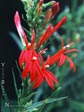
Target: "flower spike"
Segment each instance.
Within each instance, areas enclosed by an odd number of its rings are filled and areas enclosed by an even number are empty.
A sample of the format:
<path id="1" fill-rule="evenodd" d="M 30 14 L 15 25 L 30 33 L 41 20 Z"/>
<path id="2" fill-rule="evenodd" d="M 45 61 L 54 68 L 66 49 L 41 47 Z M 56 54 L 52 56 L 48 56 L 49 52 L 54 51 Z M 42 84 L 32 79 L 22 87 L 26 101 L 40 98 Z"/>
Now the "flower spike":
<path id="1" fill-rule="evenodd" d="M 60 7 L 59 2 L 57 2 L 54 0 L 51 1 L 47 3 L 44 3 L 44 0 L 37 0 L 34 2 L 33 0 L 29 0 L 29 2 L 25 5 L 27 10 L 26 9 L 26 13 L 30 28 L 30 32 L 31 30 L 32 32 L 31 42 L 28 42 L 26 33 L 25 32 L 21 24 L 21 20 L 18 11 L 16 11 L 14 18 L 14 22 L 19 35 L 23 45 L 25 48 L 20 54 L 19 59 L 19 65 L 22 70 L 22 80 L 24 80 L 28 75 L 30 78 L 30 83 L 32 83 L 34 89 L 40 86 L 43 82 L 45 80 L 51 89 L 54 89 L 54 83 L 57 84 L 58 84 L 58 81 L 54 74 L 48 68 L 57 62 L 59 67 L 63 65 L 64 64 L 66 60 L 68 60 L 70 67 L 70 69 L 73 69 L 75 73 L 76 69 L 76 68 L 73 62 L 67 55 L 68 53 L 77 52 L 79 51 L 76 49 L 70 49 L 70 46 L 74 43 L 69 43 L 69 44 L 65 46 L 64 43 L 64 42 L 61 36 L 60 37 L 61 42 L 62 46 L 60 50 L 53 55 L 52 56 L 48 55 L 46 60 L 44 61 L 43 53 L 45 53 L 47 49 L 48 48 L 44 48 L 44 46 L 40 47 L 46 41 L 51 37 L 54 33 L 55 32 L 67 21 L 67 17 L 65 16 L 54 26 L 51 24 L 48 26 L 41 37 L 39 38 L 40 33 L 37 31 L 41 31 L 40 30 L 38 26 L 38 24 L 41 28 L 42 30 L 43 26 L 45 30 L 45 25 L 56 15 L 60 9 Z M 35 5 L 36 7 L 33 6 Z M 44 19 L 45 17 L 45 21 Z M 44 24 L 45 22 L 46 24 Z M 33 28 L 35 29 L 32 29 Z M 42 49 L 43 48 L 45 49 Z"/>

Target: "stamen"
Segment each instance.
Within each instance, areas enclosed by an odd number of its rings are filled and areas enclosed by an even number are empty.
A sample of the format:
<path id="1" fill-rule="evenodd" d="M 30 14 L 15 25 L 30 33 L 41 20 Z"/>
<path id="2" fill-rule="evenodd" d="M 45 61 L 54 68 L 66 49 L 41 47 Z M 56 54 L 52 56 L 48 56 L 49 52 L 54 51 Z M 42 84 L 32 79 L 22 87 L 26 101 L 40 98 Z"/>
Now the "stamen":
<path id="1" fill-rule="evenodd" d="M 71 43 L 63 47 L 65 48 L 69 48 L 73 43 L 72 41 Z"/>
<path id="2" fill-rule="evenodd" d="M 47 53 L 44 51 L 40 51 L 40 53 L 45 54 L 43 53 Z"/>
<path id="3" fill-rule="evenodd" d="M 64 47 L 68 48 L 70 47 L 70 46 L 69 44 Z"/>
<path id="4" fill-rule="evenodd" d="M 46 53 L 46 51 L 43 51 L 43 53 Z"/>
<path id="5" fill-rule="evenodd" d="M 70 45 L 67 45 L 63 47 L 65 49 L 70 47 Z"/>
<path id="6" fill-rule="evenodd" d="M 48 50 L 48 48 L 46 48 L 42 50 L 41 49 L 40 54 L 46 53 L 46 50 Z"/>
<path id="7" fill-rule="evenodd" d="M 28 43 L 28 46 L 31 46 L 31 43 Z"/>
<path id="8" fill-rule="evenodd" d="M 49 65 L 45 65 L 46 68 L 49 68 L 51 66 Z"/>
<path id="9" fill-rule="evenodd" d="M 31 59 L 36 60 L 37 60 L 37 56 L 36 58 L 35 56 Z"/>

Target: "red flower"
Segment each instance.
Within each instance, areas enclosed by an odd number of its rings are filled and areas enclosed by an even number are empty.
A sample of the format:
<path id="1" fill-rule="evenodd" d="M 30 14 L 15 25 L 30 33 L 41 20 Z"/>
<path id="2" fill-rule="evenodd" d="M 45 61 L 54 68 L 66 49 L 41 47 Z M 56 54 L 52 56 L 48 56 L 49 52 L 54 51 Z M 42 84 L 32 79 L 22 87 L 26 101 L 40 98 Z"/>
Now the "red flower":
<path id="1" fill-rule="evenodd" d="M 18 11 L 16 11 L 14 18 L 15 25 L 17 29 L 19 35 L 23 45 L 25 48 L 25 45 L 29 44 L 28 43 L 27 37 L 21 25 L 21 22 L 20 17 Z"/>
<path id="2" fill-rule="evenodd" d="M 46 13 L 45 17 L 46 21 L 49 21 L 58 13 L 60 9 L 59 2 L 51 1 L 54 2 L 54 5 L 49 9 L 48 10 Z"/>
<path id="3" fill-rule="evenodd" d="M 39 0 L 39 2 L 37 6 L 37 13 L 39 16 L 42 11 L 42 5 L 44 2 L 44 0 Z"/>
<path id="4" fill-rule="evenodd" d="M 39 82 L 43 81 L 43 74 L 40 67 L 40 58 L 41 58 L 39 53 L 38 55 L 34 49 L 35 49 L 35 33 L 33 29 L 32 34 L 31 44 L 30 42 L 29 44 L 25 33 L 21 25 L 19 13 L 17 11 L 14 18 L 14 21 L 18 32 L 22 41 L 23 45 L 25 45 L 25 47 L 26 47 L 24 51 L 23 49 L 19 57 L 19 64 L 22 69 L 23 66 L 22 79 L 23 79 L 27 77 L 29 73 L 30 75 L 30 79 L 32 83 L 37 84 L 38 81 L 41 81 Z M 40 85 L 38 84 L 36 87 L 37 87 Z"/>
<path id="5" fill-rule="evenodd" d="M 40 63 L 38 54 L 33 50 L 29 50 L 28 52 L 28 50 L 24 50 L 24 52 L 23 50 L 19 58 L 19 62 L 20 66 L 24 63 L 25 64 L 24 69 L 22 73 L 22 79 L 26 78 L 28 75 L 29 73 L 30 75 L 31 82 L 35 83 L 40 77 L 43 81 L 43 74 L 40 67 Z"/>
<path id="6" fill-rule="evenodd" d="M 38 2 L 39 6 L 40 7 L 41 7 L 44 1 L 45 0 L 39 0 L 39 4 Z"/>
<path id="7" fill-rule="evenodd" d="M 56 31 L 65 23 L 67 19 L 65 15 L 62 19 L 62 20 L 59 21 L 58 24 L 57 23 L 54 27 L 51 25 L 50 24 L 44 33 L 40 38 L 39 42 L 38 43 L 38 47 L 40 47 L 40 45 L 44 43 L 44 42 L 51 37 L 49 36 L 53 36 L 51 35 Z"/>
<path id="8" fill-rule="evenodd" d="M 45 32 L 44 33 L 40 38 L 39 43 L 38 41 L 38 46 L 39 48 L 41 44 L 42 44 L 51 36 L 53 27 L 52 25 L 49 25 Z"/>
<path id="9" fill-rule="evenodd" d="M 49 86 L 53 89 L 54 89 L 54 87 L 53 83 L 59 84 L 58 83 L 58 81 L 54 74 L 50 71 L 45 68 L 48 68 L 50 66 L 43 64 L 42 67 L 42 71 L 44 75 L 44 78 L 47 82 Z"/>
<path id="10" fill-rule="evenodd" d="M 64 47 L 64 43 L 61 37 L 62 43 L 62 49 L 60 50 L 52 56 L 51 57 L 49 56 L 46 61 L 46 64 L 44 65 L 52 65 L 58 61 L 59 61 L 58 64 L 58 66 L 60 66 L 64 64 L 65 60 L 68 60 L 70 64 L 70 68 L 75 70 L 74 71 L 75 73 L 76 69 L 76 68 L 72 60 L 67 56 L 66 55 L 67 53 L 74 52 L 78 52 L 78 50 L 76 49 L 68 49 L 70 50 L 66 49 L 69 48 L 72 44 L 72 43 L 65 46 Z"/>
<path id="11" fill-rule="evenodd" d="M 51 8 L 52 12 L 52 17 L 56 15 L 59 11 L 60 10 L 59 3 L 60 2 L 56 2 Z"/>
<path id="12" fill-rule="evenodd" d="M 35 84 L 34 83 L 34 88 L 36 88 L 42 84 L 45 79 L 46 81 L 50 87 L 50 88 L 54 89 L 54 87 L 53 83 L 54 83 L 58 84 L 58 80 L 57 79 L 52 72 L 46 69 L 47 68 L 50 66 L 45 66 L 45 64 L 42 64 L 42 68 L 41 69 L 43 76 L 43 78 L 39 78 Z M 44 62 L 43 61 L 43 63 L 44 63 Z M 34 72 L 34 71 L 33 70 L 33 72 Z M 40 77 L 40 74 L 39 75 Z"/>

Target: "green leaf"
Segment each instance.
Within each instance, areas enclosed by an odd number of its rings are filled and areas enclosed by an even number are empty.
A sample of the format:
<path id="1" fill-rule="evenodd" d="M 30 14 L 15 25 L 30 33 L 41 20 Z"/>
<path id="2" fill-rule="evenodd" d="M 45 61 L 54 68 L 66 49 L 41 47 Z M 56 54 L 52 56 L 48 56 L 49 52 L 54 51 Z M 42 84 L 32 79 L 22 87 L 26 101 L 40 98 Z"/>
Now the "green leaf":
<path id="1" fill-rule="evenodd" d="M 26 104 L 31 98 L 32 97 L 38 92 L 34 92 L 32 93 L 28 96 L 21 99 L 20 100 L 20 104 Z"/>
<path id="2" fill-rule="evenodd" d="M 12 69 L 13 78 L 14 82 L 14 85 L 17 97 L 18 97 L 18 90 L 16 82 L 15 75 L 13 68 Z"/>
<path id="3" fill-rule="evenodd" d="M 46 106 L 46 102 L 36 111 L 38 112 L 42 112 L 45 106 Z"/>
<path id="4" fill-rule="evenodd" d="M 18 65 L 17 60 L 16 62 L 16 66 L 19 72 L 20 76 L 21 76 L 22 73 Z"/>
<path id="5" fill-rule="evenodd" d="M 49 97 L 56 96 L 58 95 L 61 89 L 60 85 Z"/>
<path id="6" fill-rule="evenodd" d="M 16 44 L 19 48 L 21 51 L 23 48 L 22 43 L 21 42 L 17 35 L 13 32 L 9 32 L 9 34 Z"/>
<path id="7" fill-rule="evenodd" d="M 42 101 L 40 101 L 36 103 L 32 104 L 32 106 L 29 106 L 26 111 L 27 112 L 31 111 L 32 109 L 37 108 L 41 106 L 46 103 L 47 104 L 58 101 L 68 98 L 67 95 L 66 97 L 56 98 L 52 98 L 46 99 Z"/>

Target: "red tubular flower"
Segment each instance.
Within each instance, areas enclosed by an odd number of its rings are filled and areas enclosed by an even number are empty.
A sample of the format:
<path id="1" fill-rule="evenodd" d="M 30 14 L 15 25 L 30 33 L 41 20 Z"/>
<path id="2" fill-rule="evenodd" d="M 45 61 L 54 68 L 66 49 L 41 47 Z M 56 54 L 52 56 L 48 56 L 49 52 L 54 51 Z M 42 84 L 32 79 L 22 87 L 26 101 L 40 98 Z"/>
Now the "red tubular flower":
<path id="1" fill-rule="evenodd" d="M 51 25 L 50 24 L 44 33 L 40 38 L 39 42 L 38 43 L 38 47 L 40 47 L 40 45 L 44 43 L 50 36 L 52 33 L 53 26 Z"/>
<path id="2" fill-rule="evenodd" d="M 47 82 L 50 87 L 50 88 L 54 89 L 54 87 L 53 83 L 54 83 L 58 84 L 58 80 L 57 79 L 52 72 L 46 69 L 46 68 L 50 66 L 43 64 L 42 67 L 42 71 L 44 75 L 44 78 Z"/>
<path id="3" fill-rule="evenodd" d="M 38 55 L 34 49 L 36 48 L 34 48 L 35 46 L 35 33 L 33 29 L 32 34 L 32 36 L 31 43 L 28 43 L 27 37 L 21 25 L 20 17 L 18 11 L 17 11 L 14 17 L 14 21 L 18 32 L 22 42 L 25 47 L 26 45 L 26 49 L 24 51 L 23 49 L 19 57 L 19 64 L 22 69 L 23 66 L 22 79 L 23 79 L 27 77 L 29 73 L 30 75 L 30 81 L 35 85 L 37 85 L 33 87 L 37 87 L 41 84 L 39 82 L 38 86 L 37 84 L 40 79 L 40 82 L 43 81 L 43 74 L 40 67 L 40 58 L 41 58 L 39 54 Z M 21 65 L 25 64 L 24 65 L 24 66 Z"/>
<path id="4" fill-rule="evenodd" d="M 46 12 L 45 17 L 45 19 L 47 22 L 51 20 L 52 16 L 52 12 L 51 8 Z"/>
<path id="5" fill-rule="evenodd" d="M 55 4 L 49 9 L 48 10 L 46 13 L 45 17 L 46 21 L 50 21 L 59 11 L 60 9 L 59 2 L 55 2 L 54 0 Z"/>
<path id="6" fill-rule="evenodd" d="M 44 2 L 44 0 L 40 0 L 39 3 L 39 7 L 41 7 Z"/>
<path id="7" fill-rule="evenodd" d="M 51 35 L 56 31 L 65 23 L 67 19 L 65 15 L 62 19 L 62 20 L 59 21 L 58 24 L 57 23 L 54 27 L 51 25 L 50 24 L 44 33 L 40 38 L 39 42 L 38 43 L 38 47 L 40 47 L 40 45 L 44 43 L 44 42 L 51 37 L 49 36 L 53 36 Z"/>
<path id="8" fill-rule="evenodd" d="M 39 2 L 37 6 L 37 13 L 39 16 L 42 10 L 42 5 L 44 1 L 45 0 L 39 0 Z"/>
<path id="9" fill-rule="evenodd" d="M 22 74 L 22 79 L 26 78 L 28 75 L 29 73 L 30 77 L 30 81 L 35 84 L 37 84 L 37 83 L 40 79 L 40 82 L 43 81 L 43 74 L 40 67 L 40 62 L 41 58 L 40 60 L 41 56 L 40 58 L 39 54 L 37 54 L 33 47 L 34 47 L 35 34 L 34 30 L 33 30 L 31 43 L 28 43 L 28 47 L 30 44 L 30 47 L 29 48 L 22 51 L 19 57 L 19 64 L 21 68 L 24 63 L 24 66 Z M 38 86 L 34 86 L 35 89 L 37 87 L 41 84 L 36 85 Z"/>
<path id="10" fill-rule="evenodd" d="M 54 90 L 54 83 L 58 84 L 58 80 L 57 79 L 52 72 L 46 69 L 46 68 L 50 66 L 44 66 L 46 65 L 42 64 L 42 69 L 41 70 L 43 74 L 43 78 L 40 77 L 40 79 L 38 76 L 39 80 L 38 79 L 34 86 L 34 88 L 36 88 L 41 85 L 44 80 L 46 80 L 46 81 L 52 90 L 53 88 Z M 44 62 L 43 61 L 43 63 L 44 63 Z"/>
<path id="11" fill-rule="evenodd" d="M 65 16 L 57 23 L 59 24 L 55 25 L 55 27 L 53 29 L 53 33 L 59 29 L 62 25 L 64 25 L 67 20 L 67 17 Z"/>
<path id="12" fill-rule="evenodd" d="M 67 48 L 69 48 L 72 44 L 73 43 L 66 45 L 67 46 L 62 46 L 62 48 L 62 49 L 57 52 L 57 53 L 52 56 L 47 58 L 46 63 L 46 65 L 52 65 L 58 61 L 59 61 L 58 66 L 60 66 L 64 64 L 65 60 L 68 60 L 70 64 L 70 68 L 75 70 L 74 71 L 75 73 L 76 69 L 76 68 L 72 60 L 67 56 L 65 55 L 68 53 L 74 52 L 78 52 L 78 50 L 76 49 L 72 49 L 68 50 Z M 62 40 L 62 45 L 63 45 L 64 42 Z"/>
<path id="13" fill-rule="evenodd" d="M 57 53 L 50 57 L 49 55 L 46 61 L 46 65 L 52 65 L 59 60 L 61 53 L 62 55 L 65 50 L 65 48 L 62 48 L 62 49 L 57 52 Z"/>
<path id="14" fill-rule="evenodd" d="M 59 2 L 57 2 L 51 7 L 52 13 L 52 17 L 56 15 L 59 11 L 60 9 Z"/>
<path id="15" fill-rule="evenodd" d="M 23 50 L 20 55 L 19 60 L 19 64 L 21 68 L 22 64 L 24 64 L 24 68 L 22 69 L 24 69 L 22 73 L 22 79 L 26 78 L 28 75 L 29 73 L 30 75 L 30 81 L 35 84 L 37 84 L 37 81 L 41 80 L 40 81 L 42 80 L 43 82 L 43 74 L 40 67 L 39 55 L 33 50 Z M 34 87 L 36 87 L 40 85 L 40 84 L 36 86 Z"/>
<path id="16" fill-rule="evenodd" d="M 28 43 L 27 37 L 21 25 L 21 22 L 20 17 L 18 11 L 16 11 L 14 18 L 15 25 L 19 34 L 20 38 L 22 42 L 23 46 L 27 45 Z"/>

